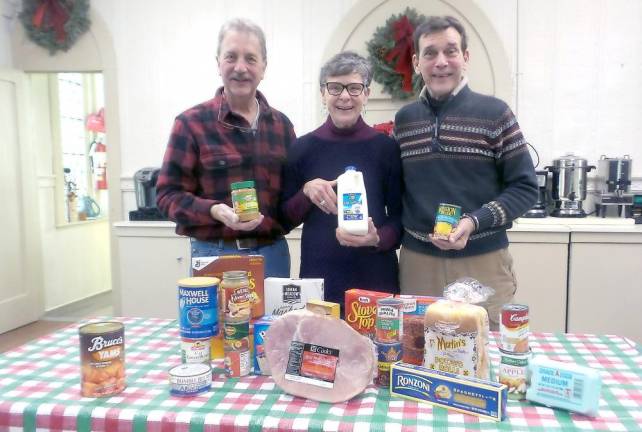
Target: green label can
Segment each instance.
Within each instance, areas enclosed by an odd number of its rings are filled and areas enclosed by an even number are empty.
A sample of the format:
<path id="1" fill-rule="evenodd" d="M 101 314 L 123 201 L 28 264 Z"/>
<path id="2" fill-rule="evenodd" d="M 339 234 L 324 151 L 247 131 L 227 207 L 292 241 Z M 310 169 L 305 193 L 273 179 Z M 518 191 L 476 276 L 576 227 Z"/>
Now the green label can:
<path id="1" fill-rule="evenodd" d="M 523 353 L 514 353 L 505 351 L 500 348 L 499 382 L 508 386 L 508 399 L 523 400 L 525 399 L 527 383 L 527 375 L 529 360 L 531 356 L 531 352 Z"/>
<path id="2" fill-rule="evenodd" d="M 441 203 L 439 205 L 435 222 L 433 236 L 439 239 L 448 239 L 450 234 L 458 223 L 461 217 L 461 207 L 456 205 L 451 204 Z"/>
<path id="3" fill-rule="evenodd" d="M 255 219 L 259 216 L 259 205 L 254 181 L 235 182 L 231 184 L 231 195 L 233 207 L 235 212 L 239 217 L 239 221 L 249 221 Z"/>

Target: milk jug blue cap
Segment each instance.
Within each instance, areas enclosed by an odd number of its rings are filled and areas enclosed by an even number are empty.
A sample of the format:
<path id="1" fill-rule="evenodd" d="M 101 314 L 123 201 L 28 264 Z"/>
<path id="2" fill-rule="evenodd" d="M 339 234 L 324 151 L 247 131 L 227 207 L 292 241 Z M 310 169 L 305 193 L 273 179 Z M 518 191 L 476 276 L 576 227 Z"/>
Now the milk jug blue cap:
<path id="1" fill-rule="evenodd" d="M 352 171 L 356 171 L 356 167 L 354 166 L 346 166 L 345 170 L 346 172 L 352 170 Z"/>

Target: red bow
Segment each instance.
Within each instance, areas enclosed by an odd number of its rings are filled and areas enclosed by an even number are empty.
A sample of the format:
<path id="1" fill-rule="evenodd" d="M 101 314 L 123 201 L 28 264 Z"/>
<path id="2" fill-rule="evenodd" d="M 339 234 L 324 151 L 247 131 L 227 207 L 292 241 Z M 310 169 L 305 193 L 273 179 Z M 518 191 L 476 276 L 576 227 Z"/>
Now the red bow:
<path id="1" fill-rule="evenodd" d="M 373 128 L 378 131 L 383 133 L 389 136 L 391 136 L 394 129 L 394 123 L 393 121 L 389 121 L 385 123 L 381 123 L 373 125 Z"/>
<path id="2" fill-rule="evenodd" d="M 60 0 L 40 0 L 40 4 L 33 15 L 32 20 L 34 27 L 39 28 L 44 26 L 45 29 L 53 28 L 56 34 L 56 39 L 58 43 L 63 43 L 66 38 L 66 32 L 64 27 L 69 18 L 69 13 L 64 3 Z"/>
<path id="3" fill-rule="evenodd" d="M 407 16 L 404 15 L 393 24 L 395 45 L 393 49 L 386 55 L 386 61 L 390 62 L 396 58 L 394 69 L 399 73 L 403 76 L 402 87 L 403 91 L 410 93 L 412 90 L 412 76 L 413 72 L 412 67 L 413 41 L 412 37 L 414 30 Z"/>

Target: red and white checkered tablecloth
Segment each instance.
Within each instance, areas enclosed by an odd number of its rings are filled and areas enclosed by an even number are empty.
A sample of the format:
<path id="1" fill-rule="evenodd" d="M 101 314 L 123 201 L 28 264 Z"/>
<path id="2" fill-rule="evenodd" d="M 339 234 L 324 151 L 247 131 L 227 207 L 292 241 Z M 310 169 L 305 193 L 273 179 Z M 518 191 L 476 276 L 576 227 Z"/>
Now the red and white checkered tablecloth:
<path id="1" fill-rule="evenodd" d="M 123 431 L 227 431 L 254 430 L 281 431 L 326 431 L 503 430 L 559 431 L 574 430 L 623 431 L 642 430 L 642 356 L 636 344 L 622 337 L 589 335 L 536 333 L 531 336 L 532 350 L 553 359 L 587 365 L 600 371 L 603 382 L 599 415 L 593 418 L 523 402 L 508 401 L 508 419 L 499 423 L 429 405 L 390 397 L 388 390 L 371 386 L 362 394 L 345 403 L 335 404 L 320 403 L 284 394 L 268 376 L 252 376 L 228 380 L 223 373 L 220 362 L 214 362 L 213 389 L 208 393 L 190 398 L 170 397 L 167 370 L 180 362 L 178 326 L 175 320 L 116 318 L 126 325 L 126 369 L 128 386 L 125 391 L 114 397 L 93 399 L 80 397 L 79 345 L 77 331 L 79 323 L 0 355 L 0 430 Z M 491 343 L 491 356 L 495 369 L 500 358 L 496 346 Z"/>

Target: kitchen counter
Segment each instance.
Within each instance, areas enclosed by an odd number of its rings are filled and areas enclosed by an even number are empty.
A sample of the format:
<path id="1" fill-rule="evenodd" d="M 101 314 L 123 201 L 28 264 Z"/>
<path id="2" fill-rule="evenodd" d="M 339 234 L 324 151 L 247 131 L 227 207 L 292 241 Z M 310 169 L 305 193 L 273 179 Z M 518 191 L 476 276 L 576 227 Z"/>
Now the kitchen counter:
<path id="1" fill-rule="evenodd" d="M 634 225 L 632 219 L 588 217 L 584 218 L 548 218 L 538 219 L 519 218 L 508 233 L 518 285 L 515 301 L 529 305 L 531 312 L 530 328 L 534 331 L 562 332 L 566 331 L 621 334 L 642 344 L 642 316 L 638 309 L 642 301 L 642 267 L 638 264 L 642 253 L 642 225 Z M 119 277 L 114 283 L 115 312 L 123 315 L 174 318 L 176 313 L 176 280 L 190 275 L 190 247 L 188 238 L 175 235 L 175 223 L 168 221 L 125 221 L 113 224 L 118 241 Z M 300 253 L 301 229 L 295 229 L 286 237 L 290 246 L 292 277 L 298 277 Z"/>

